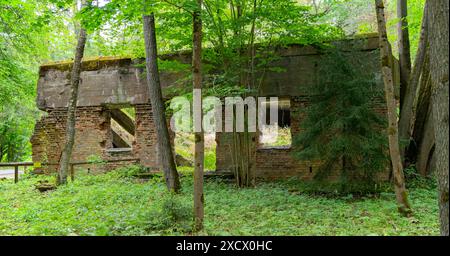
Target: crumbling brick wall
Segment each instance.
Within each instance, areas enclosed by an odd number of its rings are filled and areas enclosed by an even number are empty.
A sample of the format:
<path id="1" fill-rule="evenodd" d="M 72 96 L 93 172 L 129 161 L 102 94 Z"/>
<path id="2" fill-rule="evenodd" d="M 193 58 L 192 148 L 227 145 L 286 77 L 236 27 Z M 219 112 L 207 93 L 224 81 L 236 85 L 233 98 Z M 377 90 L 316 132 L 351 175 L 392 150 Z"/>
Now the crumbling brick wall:
<path id="1" fill-rule="evenodd" d="M 316 173 L 320 162 L 318 161 L 300 161 L 295 158 L 293 153 L 296 151 L 294 144 L 289 147 L 279 147 L 263 148 L 258 145 L 256 152 L 256 168 L 258 177 L 270 178 L 291 177 L 298 177 L 304 180 L 311 180 Z M 308 97 L 290 97 L 290 123 L 291 137 L 293 138 L 301 132 L 300 126 L 305 117 L 301 114 L 301 110 L 305 108 L 308 103 Z M 330 179 L 336 179 L 335 173 L 330 175 Z"/>
<path id="2" fill-rule="evenodd" d="M 141 104 L 136 106 L 136 138 L 130 151 L 117 151 L 111 150 L 112 146 L 111 138 L 110 115 L 107 108 L 101 107 L 78 107 L 76 113 L 76 130 L 74 147 L 71 162 L 87 162 L 94 158 L 101 159 L 105 161 L 112 160 L 115 161 L 102 165 L 103 169 L 108 170 L 137 161 L 132 161 L 129 159 L 140 159 L 140 163 L 147 167 L 154 169 L 158 167 L 158 160 L 156 142 L 156 137 L 151 110 L 150 104 Z M 64 108 L 48 109 L 47 114 L 38 121 L 35 127 L 35 131 L 31 139 L 33 158 L 33 162 L 50 163 L 46 171 L 51 172 L 56 171 L 60 156 L 64 146 L 67 115 L 67 110 Z M 97 171 L 92 165 L 82 165 L 78 167 L 88 168 Z"/>
<path id="3" fill-rule="evenodd" d="M 295 158 L 294 153 L 297 150 L 294 145 L 287 147 L 260 147 L 258 135 L 255 142 L 255 170 L 257 178 L 273 179 L 278 178 L 297 177 L 303 180 L 312 180 L 316 174 L 320 165 L 320 160 L 308 161 L 301 161 Z M 223 171 L 233 171 L 233 164 L 231 152 L 233 143 L 233 138 L 231 133 L 217 133 L 216 136 L 217 147 L 216 164 L 218 170 Z M 301 111 L 308 105 L 308 97 L 304 96 L 290 97 L 290 128 L 292 139 L 302 132 L 301 125 L 305 117 Z M 374 110 L 380 114 L 385 116 L 387 112 L 386 106 L 382 98 L 375 101 L 375 106 Z M 339 179 L 341 174 L 340 170 L 337 166 L 328 176 L 328 180 L 335 181 Z M 390 170 L 387 162 L 386 171 L 379 173 L 378 180 L 388 180 L 390 175 Z"/>
<path id="4" fill-rule="evenodd" d="M 144 166 L 152 170 L 160 169 L 156 134 L 143 68 L 134 64 L 144 61 L 119 58 L 99 58 L 83 62 L 77 114 L 75 145 L 72 161 L 85 161 L 92 155 L 100 156 L 104 160 L 119 160 L 135 158 Z M 33 153 L 33 161 L 57 163 L 63 146 L 66 120 L 66 109 L 70 93 L 70 62 L 44 64 L 40 70 L 37 105 L 40 109 L 48 113 L 36 125 L 34 134 L 31 140 Z M 305 88 L 314 85 L 317 81 L 317 59 L 321 53 L 312 46 L 291 45 L 276 50 L 279 57 L 272 65 L 283 68 L 287 72 L 277 72 L 267 71 L 260 85 L 258 96 L 286 96 L 291 98 L 291 136 L 301 133 L 300 126 L 302 119 L 298 112 L 307 102 Z M 318 162 L 300 162 L 291 155 L 295 148 L 262 148 L 255 144 L 254 149 L 256 176 L 270 178 L 296 176 L 306 179 L 311 179 L 317 169 Z M 115 105 L 123 104 L 135 107 L 136 112 L 135 129 L 135 138 L 131 151 L 111 151 L 111 139 L 110 118 L 106 106 Z M 345 50 L 362 51 L 369 64 L 368 72 L 380 73 L 378 43 L 378 36 L 374 35 L 364 39 L 352 40 L 345 40 L 335 43 Z M 218 170 L 231 171 L 233 162 L 231 158 L 232 142 L 232 133 L 216 133 L 216 165 Z M 190 71 L 171 73 L 162 71 L 161 82 L 165 99 L 172 97 L 164 88 L 171 86 L 189 86 Z M 191 64 L 190 53 L 181 53 L 161 57 L 165 59 L 176 60 L 185 64 Z M 129 163 L 130 162 L 118 162 L 107 164 L 106 170 Z M 378 104 L 377 111 L 385 112 L 385 104 Z M 53 166 L 48 170 L 53 171 L 57 168 Z M 171 132 L 172 143 L 175 137 Z M 398 76 L 394 77 L 398 84 Z M 378 76 L 380 82 L 382 76 Z"/>
<path id="5" fill-rule="evenodd" d="M 97 155 L 101 158 L 104 154 L 104 150 L 108 137 L 108 117 L 102 107 L 78 107 L 76 113 L 76 131 L 75 142 L 72 157 L 72 161 L 87 161 L 88 157 L 92 155 Z M 34 162 L 49 163 L 47 171 L 55 171 L 57 166 L 53 164 L 59 163 L 59 159 L 64 146 L 67 117 L 67 108 L 58 108 L 56 109 L 48 109 L 47 114 L 38 121 L 35 127 L 35 131 L 31 139 Z"/>
<path id="6" fill-rule="evenodd" d="M 298 177 L 305 180 L 311 180 L 314 176 L 317 170 L 319 163 L 318 161 L 299 161 L 292 155 L 296 148 L 290 147 L 262 147 L 259 144 L 258 132 L 252 148 L 255 150 L 255 163 L 254 163 L 256 175 L 257 177 L 270 179 L 274 178 L 291 177 Z M 223 171 L 233 171 L 233 163 L 231 154 L 233 138 L 231 133 L 217 133 L 216 136 L 217 147 L 216 152 L 216 165 L 218 170 Z M 290 99 L 291 123 L 291 136 L 293 137 L 300 133 L 300 123 L 302 122 L 303 118 L 300 113 L 301 109 L 307 105 L 307 97 L 293 97 Z"/>
<path id="7" fill-rule="evenodd" d="M 153 118 L 152 109 L 150 104 L 140 104 L 136 106 L 136 130 L 135 141 L 133 147 L 133 151 L 136 157 L 140 159 L 140 163 L 144 166 L 157 170 L 159 167 L 159 150 L 157 146 L 157 138 L 156 131 Z"/>

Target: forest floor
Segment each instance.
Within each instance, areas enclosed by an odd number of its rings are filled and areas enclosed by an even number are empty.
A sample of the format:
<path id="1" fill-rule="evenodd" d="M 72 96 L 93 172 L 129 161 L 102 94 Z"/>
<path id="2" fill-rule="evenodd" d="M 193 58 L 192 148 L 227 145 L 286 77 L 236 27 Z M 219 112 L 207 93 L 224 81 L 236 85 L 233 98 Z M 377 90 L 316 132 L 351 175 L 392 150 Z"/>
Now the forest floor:
<path id="1" fill-rule="evenodd" d="M 47 179 L 52 182 L 55 177 L 23 175 L 19 183 L 15 184 L 10 180 L 0 180 L 0 235 L 186 235 L 190 235 L 192 214 L 192 177 L 188 171 L 182 178 L 182 191 L 180 195 L 170 195 L 167 191 L 161 177 L 154 177 L 146 182 L 132 177 L 133 169 L 123 169 L 99 175 L 78 174 L 76 180 L 53 191 L 41 193 L 34 188 L 40 180 Z M 294 179 L 281 181 L 259 182 L 255 188 L 238 189 L 231 181 L 213 179 L 205 182 L 205 230 L 203 235 L 439 235 L 438 211 L 435 186 L 419 186 L 409 189 L 414 216 L 410 218 L 401 217 L 397 211 L 394 194 L 389 190 L 367 197 L 339 196 L 325 196 L 313 195 L 302 191 L 302 182 Z"/>

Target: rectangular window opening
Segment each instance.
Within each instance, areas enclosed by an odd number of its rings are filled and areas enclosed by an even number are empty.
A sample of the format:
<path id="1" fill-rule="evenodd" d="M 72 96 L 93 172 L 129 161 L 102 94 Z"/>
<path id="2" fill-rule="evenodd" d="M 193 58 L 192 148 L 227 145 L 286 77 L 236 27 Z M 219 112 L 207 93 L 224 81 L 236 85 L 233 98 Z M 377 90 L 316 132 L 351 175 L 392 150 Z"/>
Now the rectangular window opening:
<path id="1" fill-rule="evenodd" d="M 262 107 L 266 107 L 266 125 L 260 127 L 259 140 L 259 148 L 290 148 L 292 143 L 291 127 L 290 98 L 278 98 L 278 119 L 276 123 L 270 125 L 270 106 L 272 103 L 272 101 L 268 99 L 267 101 L 263 102 Z"/>
<path id="2" fill-rule="evenodd" d="M 119 151 L 121 150 L 126 151 L 130 151 L 135 141 L 135 109 L 132 107 L 128 107 L 126 108 L 113 108 L 109 109 L 110 115 L 110 148 L 114 151 Z"/>

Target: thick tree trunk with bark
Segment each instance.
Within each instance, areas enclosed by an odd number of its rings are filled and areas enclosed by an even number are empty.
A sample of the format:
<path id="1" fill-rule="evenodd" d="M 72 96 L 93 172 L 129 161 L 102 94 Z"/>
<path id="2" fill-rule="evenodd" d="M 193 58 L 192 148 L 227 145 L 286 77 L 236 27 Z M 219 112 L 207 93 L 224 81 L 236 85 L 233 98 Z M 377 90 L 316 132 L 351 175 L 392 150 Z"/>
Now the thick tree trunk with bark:
<path id="1" fill-rule="evenodd" d="M 438 180 L 440 217 L 441 227 L 441 234 L 449 236 L 449 136 L 449 56 L 449 0 L 434 0 L 429 2 L 429 24 L 430 28 L 429 32 L 430 54 L 430 69 L 432 85 L 432 102 L 435 136 L 436 140 L 435 145 L 436 171 Z"/>
<path id="2" fill-rule="evenodd" d="M 383 0 L 375 0 L 376 6 L 377 21 L 379 34 L 381 57 L 381 64 L 385 89 L 385 94 L 388 116 L 388 130 L 387 130 L 389 142 L 389 146 L 394 178 L 394 184 L 399 212 L 402 214 L 407 216 L 411 214 L 411 208 L 408 199 L 404 178 L 402 163 L 400 153 L 398 137 L 396 106 L 394 94 L 392 67 L 390 61 L 392 53 L 387 37 L 385 16 L 384 13 L 384 5 Z"/>
<path id="3" fill-rule="evenodd" d="M 200 127 L 195 127 L 195 141 L 194 164 L 194 225 L 195 231 L 199 231 L 203 229 L 204 207 L 203 181 L 204 177 L 204 135 L 202 127 L 202 96 L 199 92 L 197 104 L 199 104 L 198 108 L 201 110 L 194 119 L 195 125 L 200 125 Z M 202 25 L 201 12 L 202 0 L 197 0 L 197 8 L 193 15 L 193 56 L 192 60 L 193 72 L 193 88 L 201 90 L 202 88 L 202 73 L 201 69 L 202 49 Z"/>
<path id="4" fill-rule="evenodd" d="M 416 57 L 414 63 L 413 69 L 410 76 L 410 80 L 408 86 L 405 90 L 405 94 L 400 115 L 399 126 L 399 136 L 401 140 L 409 140 L 409 143 L 402 150 L 405 154 L 405 163 L 409 163 L 413 162 L 415 158 L 414 153 L 409 150 L 408 147 L 413 146 L 414 142 L 410 139 L 412 139 L 412 133 L 414 125 L 414 103 L 419 82 L 422 73 L 425 60 L 425 56 L 428 49 L 428 33 L 427 4 L 425 4 L 421 28 L 421 32 Z M 413 153 L 412 156 L 409 152 Z"/>
<path id="5" fill-rule="evenodd" d="M 179 192 L 180 186 L 179 176 L 177 171 L 172 149 L 166 120 L 164 102 L 163 102 L 157 59 L 157 50 L 154 13 L 143 16 L 145 43 L 147 79 L 152 110 L 155 123 L 158 140 L 159 157 L 164 173 L 166 184 L 169 190 L 175 192 Z"/>
<path id="6" fill-rule="evenodd" d="M 80 81 L 80 77 L 82 60 L 84 54 L 84 50 L 86 43 L 87 34 L 85 29 L 81 28 L 78 35 L 78 40 L 76 49 L 74 62 L 72 67 L 71 76 L 71 91 L 68 108 L 67 121 L 66 126 L 65 145 L 60 158 L 59 165 L 57 181 L 58 185 L 66 184 L 71 157 L 75 138 L 76 107 L 78 98 L 78 90 Z"/>
<path id="7" fill-rule="evenodd" d="M 408 24 L 407 17 L 407 0 L 397 0 L 397 17 L 399 20 L 397 24 L 398 38 L 399 63 L 400 69 L 400 109 L 403 109 L 403 105 L 405 96 L 409 86 L 409 82 L 411 70 L 411 66 L 410 45 Z"/>

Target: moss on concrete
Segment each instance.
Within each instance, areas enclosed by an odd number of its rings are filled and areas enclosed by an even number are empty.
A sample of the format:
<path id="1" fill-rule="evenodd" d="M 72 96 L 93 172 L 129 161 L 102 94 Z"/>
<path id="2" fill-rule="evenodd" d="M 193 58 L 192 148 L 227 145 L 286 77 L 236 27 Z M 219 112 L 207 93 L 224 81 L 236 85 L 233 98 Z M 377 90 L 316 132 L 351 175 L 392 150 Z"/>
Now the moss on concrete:
<path id="1" fill-rule="evenodd" d="M 92 58 L 84 58 L 82 62 L 82 71 L 90 71 L 97 70 L 109 67 L 126 66 L 131 63 L 131 58 L 115 57 L 94 57 Z M 65 60 L 63 61 L 51 62 L 41 65 L 40 70 L 40 74 L 42 75 L 46 72 L 50 70 L 69 71 L 71 70 L 73 64 L 73 60 Z"/>

